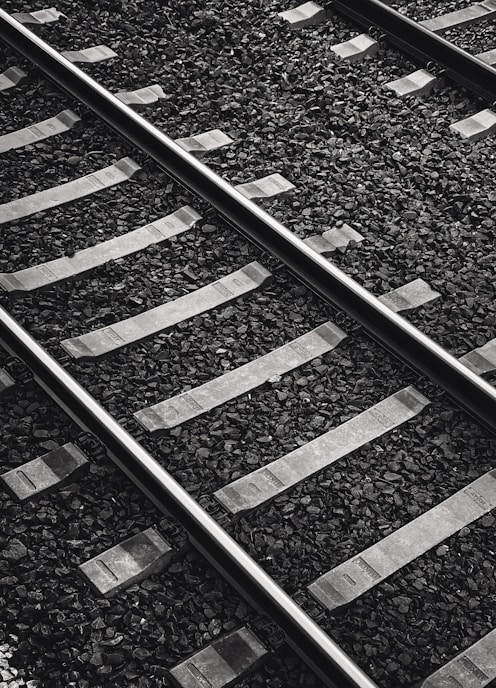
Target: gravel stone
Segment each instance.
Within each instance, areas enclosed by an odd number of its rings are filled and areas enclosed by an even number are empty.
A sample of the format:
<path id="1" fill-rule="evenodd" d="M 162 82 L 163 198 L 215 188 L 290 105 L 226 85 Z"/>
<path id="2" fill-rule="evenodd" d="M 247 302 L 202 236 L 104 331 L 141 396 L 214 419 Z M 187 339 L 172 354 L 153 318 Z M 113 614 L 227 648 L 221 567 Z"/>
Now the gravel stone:
<path id="1" fill-rule="evenodd" d="M 16 562 L 23 558 L 27 556 L 28 551 L 24 544 L 18 539 L 13 538 L 8 541 L 7 545 L 0 555 L 6 560 L 12 562 Z"/>
<path id="2" fill-rule="evenodd" d="M 159 82 L 166 96 L 146 117 L 174 139 L 216 127 L 232 137 L 234 145 L 207 155 L 210 167 L 236 184 L 278 171 L 297 187 L 291 195 L 262 204 L 303 239 L 341 222 L 350 224 L 365 240 L 333 254 L 333 262 L 378 296 L 420 276 L 442 295 L 438 301 L 408 315 L 410 321 L 458 356 L 494 338 L 494 151 L 491 137 L 463 147 L 448 126 L 487 106 L 454 85 L 437 91 L 427 100 L 393 98 L 385 85 L 419 67 L 386 44 L 365 65 L 338 63 L 329 47 L 356 36 L 356 26 L 336 15 L 316 26 L 293 32 L 276 18 L 288 4 L 273 0 L 231 5 L 229 14 L 217 3 L 125 1 L 75 4 L 64 0 L 58 6 L 68 19 L 35 30 L 59 49 L 79 49 L 105 43 L 119 54 L 115 60 L 83 67 L 114 92 Z M 108 132 L 90 113 L 40 79 L 35 69 L 0 47 L 1 71 L 18 63 L 30 78 L 3 99 L 2 131 L 12 131 L 70 108 L 84 119 L 70 134 L 5 154 L 0 179 L 3 202 L 73 177 L 131 155 L 143 169 L 129 184 L 7 226 L 0 245 L 0 270 L 8 272 L 73 252 L 149 222 L 189 203 L 204 216 L 204 226 L 127 259 L 113 261 L 78 279 L 14 301 L 1 293 L 0 300 L 118 418 L 140 435 L 129 414 L 220 375 L 331 319 L 352 335 L 344 347 L 170 432 L 157 442 L 141 439 L 193 496 L 205 494 L 312 439 L 407 384 L 421 384 L 416 375 L 388 356 L 269 260 L 127 144 Z M 157 521 L 156 513 L 97 451 L 91 471 L 81 482 L 23 511 L 1 494 L 2 544 L 20 541 L 27 554 L 13 562 L 0 558 L 0 579 L 10 595 L 2 610 L 16 637 L 11 666 L 58 686 L 167 686 L 164 670 L 252 614 L 241 600 L 192 552 L 166 572 L 107 601 L 94 598 L 72 572 L 80 562 Z M 388 434 L 229 527 L 233 535 L 291 593 L 493 468 L 494 439 L 433 389 L 433 405 L 416 421 Z M 491 517 L 485 517 L 371 591 L 341 615 L 324 620 L 329 632 L 383 688 L 415 683 L 494 626 L 494 558 Z M 277 275 L 271 287 L 92 365 L 65 361 L 58 341 L 137 313 L 188 292 L 253 260 L 260 260 Z M 0 399 L 5 421 L 0 442 L 6 466 L 15 467 L 79 433 L 30 384 L 9 403 Z M 319 686 L 318 680 L 285 648 L 240 686 Z M 476 52 L 491 48 L 495 26 L 488 23 L 445 35 Z M 421 0 L 393 5 L 419 20 L 433 16 L 432 2 Z M 454 11 L 469 2 L 436 4 L 435 13 Z M 5 1 L 7 11 L 25 10 L 17 0 Z"/>

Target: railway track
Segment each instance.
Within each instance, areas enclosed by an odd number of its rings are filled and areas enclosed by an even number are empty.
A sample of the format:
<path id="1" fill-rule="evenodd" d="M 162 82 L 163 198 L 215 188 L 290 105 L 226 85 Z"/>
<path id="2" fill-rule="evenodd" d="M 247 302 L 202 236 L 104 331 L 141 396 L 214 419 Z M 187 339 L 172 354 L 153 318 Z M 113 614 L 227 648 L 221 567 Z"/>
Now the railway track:
<path id="1" fill-rule="evenodd" d="M 6 226 L 34 230 L 36 263 L 16 254 L 0 280 L 4 290 L 22 298 L 8 306 L 25 323 L 36 312 L 35 333 L 122 422 L 116 423 L 4 313 L 1 339 L 9 351 L 25 360 L 37 379 L 76 421 L 96 435 L 111 456 L 159 507 L 179 517 L 194 545 L 257 607 L 276 620 L 291 645 L 328 685 L 373 686 L 354 660 L 387 686 L 413 674 L 425 687 L 474 680 L 485 686 L 493 680 L 494 643 L 489 610 L 474 592 L 484 579 L 472 570 L 480 563 L 491 572 L 493 551 L 482 561 L 464 538 L 470 533 L 481 542 L 492 523 L 492 438 L 495 392 L 478 375 L 494 370 L 493 344 L 478 333 L 476 346 L 463 346 L 463 366 L 395 313 L 425 305 L 431 313 L 450 292 L 419 278 L 382 291 L 381 301 L 371 296 L 325 259 L 325 255 L 345 261 L 362 247 L 363 235 L 341 221 L 325 235 L 312 234 L 303 242 L 247 200 L 291 191 L 293 184 L 281 175 L 234 189 L 183 152 L 232 142 L 222 130 L 196 140 L 179 135 L 176 145 L 121 104 L 168 99 L 159 84 L 146 92 L 126 91 L 117 99 L 80 74 L 77 96 L 190 190 L 197 193 L 259 246 L 280 259 L 321 297 L 343 307 L 383 344 L 440 386 L 490 430 L 478 426 L 431 385 L 389 358 L 345 317 L 321 314 L 322 305 L 262 253 L 227 235 L 209 208 L 171 184 L 170 197 L 154 204 L 154 219 L 141 207 L 139 229 L 119 234 L 100 226 L 100 242 L 62 230 L 65 210 L 91 203 L 91 217 L 112 215 L 96 198 L 103 193 L 123 204 L 120 186 L 130 187 L 127 217 L 142 194 L 151 200 L 164 182 L 152 168 L 126 154 L 98 169 L 74 154 L 64 159 L 86 173 L 60 187 L 18 197 L 17 189 L 1 208 Z M 280 645 L 280 636 L 255 617 L 246 624 L 208 631 L 213 641 L 198 655 L 179 663 L 169 676 L 181 685 L 224 685 L 266 660 L 267 650 Z M 106 596 L 169 565 L 173 554 L 186 548 L 184 538 L 168 521 L 161 529 L 135 533 L 135 539 L 81 563 L 81 574 L 95 590 Z M 21 502 L 55 486 L 62 461 L 65 484 L 89 468 L 84 449 L 100 451 L 87 435 L 71 446 L 59 445 L 51 454 L 3 474 L 4 486 Z M 446 647 L 423 638 L 432 615 L 427 599 L 441 589 L 445 625 L 457 595 L 473 609 L 484 607 L 466 636 L 464 616 Z M 62 86 L 76 96 L 74 74 L 52 52 L 26 35 L 15 39 L 2 12 L 2 36 L 35 59 Z M 2 140 L 4 150 L 19 154 L 25 143 L 87 122 L 68 107 L 62 116 Z M 444 589 L 428 577 L 440 572 L 440 557 L 467 560 L 470 592 Z M 383 612 L 400 637 L 395 657 L 385 662 L 374 636 Z M 105 650 L 93 659 L 102 676 L 123 664 Z M 256 322 L 276 299 L 281 302 L 269 336 Z M 476 62 L 480 83 L 475 89 L 487 96 L 493 82 L 493 71 Z M 199 324 L 223 328 L 233 316 L 236 327 L 226 327 L 227 339 L 199 334 Z M 195 262 L 188 240 L 200 222 L 202 257 Z M 317 625 L 254 562 L 255 558 L 318 621 Z M 45 244 L 39 218 L 60 227 L 51 245 Z M 220 245 L 231 258 L 215 270 L 222 253 L 207 248 L 220 229 Z M 2 380 L 8 394 L 18 370 L 9 359 Z M 248 402 L 253 404 L 253 432 L 241 415 Z M 85 279 L 83 298 L 67 281 Z M 288 547 L 299 551 L 300 569 L 291 564 Z M 436 479 L 438 468 L 453 468 L 448 481 Z M 213 517 L 210 522 L 188 494 L 196 496 Z M 153 556 L 148 560 L 134 547 L 146 543 Z M 172 245 L 185 252 L 185 260 L 167 254 Z M 248 346 L 246 334 L 262 338 L 262 346 Z M 181 373 L 174 345 L 188 360 Z M 150 259 L 150 272 L 144 289 L 141 272 Z M 115 373 L 121 366 L 130 373 L 125 384 Z M 427 664 L 445 666 L 428 679 Z M 344 164 L 347 160 L 349 142 L 337 154 Z M 56 303 L 67 309 L 55 318 L 50 314 Z M 335 637 L 355 659 L 349 658 L 329 637 Z M 146 392 L 135 393 L 144 378 L 150 383 Z M 105 136 L 97 131 L 94 141 L 106 147 Z M 97 50 L 97 57 L 109 57 L 109 46 Z M 410 632 L 402 617 L 414 614 Z M 342 390 L 352 383 L 351 404 Z M 475 472 L 472 463 L 477 451 L 482 458 Z M 12 87 L 21 74 L 9 71 Z M 127 435 L 123 426 L 130 428 L 141 444 Z M 108 258 L 118 262 L 106 275 Z M 170 475 L 176 475 L 188 489 L 184 491 Z M 428 477 L 415 480 L 423 467 Z M 61 247 L 66 256 L 54 260 Z M 332 381 L 332 392 L 321 380 Z"/>

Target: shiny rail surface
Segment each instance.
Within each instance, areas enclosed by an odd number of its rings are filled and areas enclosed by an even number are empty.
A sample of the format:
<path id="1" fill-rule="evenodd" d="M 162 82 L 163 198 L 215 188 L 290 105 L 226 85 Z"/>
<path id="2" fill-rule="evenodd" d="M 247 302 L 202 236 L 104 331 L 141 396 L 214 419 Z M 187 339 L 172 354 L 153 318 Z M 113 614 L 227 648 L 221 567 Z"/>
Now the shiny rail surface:
<path id="1" fill-rule="evenodd" d="M 30 368 L 36 381 L 67 414 L 85 430 L 96 436 L 105 447 L 111 459 L 163 513 L 174 515 L 186 530 L 193 545 L 233 586 L 256 609 L 276 622 L 284 633 L 288 643 L 329 688 L 379 688 L 235 541 L 124 428 L 11 317 L 6 310 L 0 307 L 0 343 L 12 355 L 21 359 Z"/>
<path id="2" fill-rule="evenodd" d="M 238 231 L 264 250 L 280 259 L 293 274 L 320 296 L 352 316 L 378 341 L 394 355 L 441 386 L 462 407 L 492 431 L 496 431 L 496 390 L 401 316 L 393 312 L 365 289 L 297 237 L 283 225 L 246 198 L 230 184 L 203 164 L 117 98 L 0 8 L 0 38 L 36 64 L 59 86 L 84 103 L 122 136 L 145 152 L 179 183 L 208 202 Z M 383 6 L 375 0 L 357 0 L 352 5 L 358 7 L 368 2 Z"/>
<path id="3" fill-rule="evenodd" d="M 301 280 L 321 296 L 350 314 L 395 355 L 442 386 L 457 402 L 488 427 L 496 431 L 496 391 L 488 384 L 296 237 L 292 233 L 153 126 L 7 14 L 0 9 L 0 38 L 34 62 L 58 85 L 88 106 L 121 135 L 146 152 L 172 177 L 188 189 L 208 201 L 232 225 L 256 244 L 277 257 Z M 94 434 L 105 446 L 112 459 L 161 510 L 176 516 L 188 532 L 192 543 L 233 585 L 254 607 L 273 618 L 283 631 L 290 645 L 327 685 L 333 688 L 377 688 L 375 684 L 244 551 L 130 435 L 54 360 L 4 310 L 0 308 L 0 340 L 5 348 L 25 361 L 39 383 L 60 406 L 85 429 Z M 496 70 L 489 68 L 489 81 L 483 81 L 486 94 L 496 92 Z M 380 2 L 361 0 L 353 5 L 354 9 L 367 5 L 382 6 Z"/>

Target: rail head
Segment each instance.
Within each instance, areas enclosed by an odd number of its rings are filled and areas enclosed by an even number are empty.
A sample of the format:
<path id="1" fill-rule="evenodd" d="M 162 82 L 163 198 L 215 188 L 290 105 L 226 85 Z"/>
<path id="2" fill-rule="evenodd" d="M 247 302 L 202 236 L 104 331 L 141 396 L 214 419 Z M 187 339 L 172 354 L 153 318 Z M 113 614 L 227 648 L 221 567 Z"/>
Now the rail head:
<path id="1" fill-rule="evenodd" d="M 496 430 L 496 391 L 401 317 L 394 313 L 345 274 L 302 242 L 285 227 L 239 193 L 230 185 L 63 57 L 0 8 L 0 38 L 36 64 L 59 86 L 84 103 L 122 136 L 143 150 L 171 176 L 193 193 L 200 195 L 238 230 L 263 249 L 276 256 L 302 281 L 325 299 L 351 314 L 381 343 L 417 370 L 438 382 L 461 405 L 492 430 Z M 43 388 L 83 427 L 97 436 L 117 464 L 159 508 L 175 515 L 190 534 L 190 538 L 215 567 L 255 606 L 273 618 L 279 625 L 293 648 L 327 685 L 333 688 L 378 688 L 359 668 L 187 493 L 82 387 L 19 326 L 4 309 L 0 309 L 0 340 L 5 348 L 26 362 Z"/>
<path id="2" fill-rule="evenodd" d="M 361 25 L 367 29 L 371 26 L 375 26 L 385 33 L 389 40 L 410 55 L 425 63 L 434 62 L 444 67 L 447 76 L 492 103 L 496 101 L 496 69 L 478 58 L 396 10 L 380 0 L 332 0 L 330 7 Z"/>
<path id="3" fill-rule="evenodd" d="M 264 250 L 280 259 L 296 277 L 324 299 L 351 315 L 382 345 L 412 368 L 436 382 L 461 406 L 487 427 L 496 432 L 496 390 L 399 315 L 395 313 L 329 261 L 320 255 L 267 213 L 146 120 L 120 101 L 115 96 L 0 8 L 0 38 L 37 65 L 59 86 L 84 103 L 124 138 L 144 151 L 177 182 L 212 205 L 234 228 Z M 377 0 L 353 0 L 352 8 L 362 8 L 371 4 L 378 10 L 384 11 L 388 7 Z"/>
<path id="4" fill-rule="evenodd" d="M 379 688 L 236 542 L 124 428 L 52 357 L 34 339 L 4 308 L 0 306 L 0 343 L 10 353 L 23 361 L 30 368 L 36 381 L 79 426 L 94 435 L 105 447 L 110 457 L 143 493 L 164 513 L 174 515 L 186 530 L 192 543 L 253 607 L 274 620 L 284 633 L 288 643 L 329 688 Z"/>

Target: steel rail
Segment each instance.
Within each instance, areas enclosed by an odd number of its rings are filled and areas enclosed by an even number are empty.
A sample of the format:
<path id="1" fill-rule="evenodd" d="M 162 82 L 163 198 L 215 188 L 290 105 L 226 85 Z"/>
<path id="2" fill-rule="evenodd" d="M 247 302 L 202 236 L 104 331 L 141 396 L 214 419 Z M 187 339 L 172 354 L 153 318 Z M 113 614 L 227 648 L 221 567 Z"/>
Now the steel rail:
<path id="1" fill-rule="evenodd" d="M 36 381 L 81 427 L 95 435 L 106 448 L 111 458 L 118 466 L 162 512 L 175 516 L 188 532 L 192 543 L 241 594 L 252 605 L 262 613 L 274 619 L 285 634 L 287 641 L 300 656 L 330 688 L 379 688 L 333 641 L 201 507 L 149 453 L 71 376 L 12 318 L 4 308 L 0 307 L 0 343 L 13 355 L 22 359 L 32 371 Z"/>
<path id="2" fill-rule="evenodd" d="M 305 244 L 283 225 L 246 198 L 232 186 L 146 120 L 124 104 L 94 80 L 5 12 L 0 9 L 0 38 L 36 64 L 54 81 L 73 96 L 82 101 L 122 136 L 148 154 L 172 177 L 189 190 L 207 201 L 237 230 L 263 249 L 279 258 L 297 277 L 319 295 L 351 315 L 377 340 L 393 354 L 424 375 L 435 381 L 461 406 L 492 431 L 496 431 L 496 390 L 399 315 L 395 313 L 343 272 Z M 352 0 L 357 6 L 364 0 Z"/>
<path id="3" fill-rule="evenodd" d="M 492 103 L 496 100 L 496 69 L 485 63 L 475 56 L 460 48 L 379 0 L 332 0 L 330 7 L 352 19 L 368 29 L 372 24 L 384 32 L 390 41 L 412 56 L 425 62 L 433 61 L 443 66 L 446 70 L 446 75 Z"/>
<path id="4" fill-rule="evenodd" d="M 279 258 L 305 283 L 321 296 L 351 314 L 378 340 L 413 367 L 440 383 L 457 401 L 491 429 L 496 430 L 496 391 L 402 318 L 390 310 L 337 268 L 308 247 L 288 230 L 162 133 L 116 98 L 27 29 L 0 9 L 0 38 L 34 62 L 60 86 L 88 106 L 121 135 L 146 152 L 173 178 L 209 202 L 236 228 L 261 247 Z M 204 555 L 254 606 L 272 617 L 284 632 L 289 643 L 326 684 L 335 688 L 378 688 L 340 649 L 202 509 L 156 461 L 52 358 L 14 321 L 4 309 L 0 309 L 0 340 L 9 351 L 26 362 L 43 388 L 83 427 L 97 436 L 107 448 L 114 461 L 160 509 L 176 516 L 189 533 L 194 544 Z"/>

